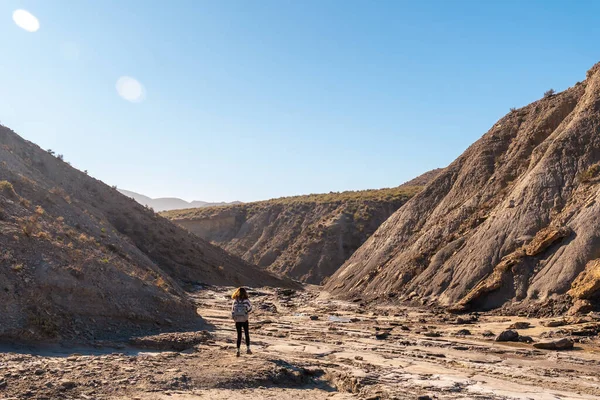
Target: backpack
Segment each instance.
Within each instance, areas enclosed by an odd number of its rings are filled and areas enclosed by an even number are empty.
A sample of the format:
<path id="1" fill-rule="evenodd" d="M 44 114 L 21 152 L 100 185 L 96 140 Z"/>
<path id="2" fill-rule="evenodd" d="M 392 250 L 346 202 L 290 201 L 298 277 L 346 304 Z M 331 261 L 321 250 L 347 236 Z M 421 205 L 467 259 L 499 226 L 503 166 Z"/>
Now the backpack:
<path id="1" fill-rule="evenodd" d="M 235 322 L 247 322 L 248 320 L 248 313 L 245 302 L 235 301 L 232 312 L 232 317 Z"/>

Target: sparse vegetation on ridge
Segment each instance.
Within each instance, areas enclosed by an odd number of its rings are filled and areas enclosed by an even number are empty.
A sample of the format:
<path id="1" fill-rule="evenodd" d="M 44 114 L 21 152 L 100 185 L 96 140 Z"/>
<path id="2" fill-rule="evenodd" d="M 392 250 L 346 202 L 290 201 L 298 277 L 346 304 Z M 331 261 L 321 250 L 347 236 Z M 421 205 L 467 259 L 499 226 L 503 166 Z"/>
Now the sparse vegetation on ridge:
<path id="1" fill-rule="evenodd" d="M 413 196 L 424 188 L 421 186 L 400 186 L 393 188 L 377 189 L 353 191 L 335 192 L 284 197 L 273 199 L 240 204 L 211 207 L 185 209 L 162 212 L 160 214 L 170 219 L 187 218 L 194 218 L 194 216 L 204 216 L 222 209 L 239 208 L 253 209 L 277 205 L 293 205 L 334 203 L 363 202 L 373 201 L 374 202 L 387 202 L 399 200 L 405 200 Z"/>

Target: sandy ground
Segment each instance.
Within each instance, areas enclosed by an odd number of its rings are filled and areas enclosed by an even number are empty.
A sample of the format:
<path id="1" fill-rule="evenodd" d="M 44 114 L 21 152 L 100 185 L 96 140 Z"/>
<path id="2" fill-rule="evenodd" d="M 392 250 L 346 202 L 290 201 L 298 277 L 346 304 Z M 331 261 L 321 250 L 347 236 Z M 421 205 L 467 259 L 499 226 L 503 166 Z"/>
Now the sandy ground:
<path id="1" fill-rule="evenodd" d="M 155 349 L 176 344 L 178 351 L 142 350 L 116 343 L 117 349 L 104 345 L 74 349 L 18 347 L 0 354 L 0 399 L 175 399 L 179 400 L 244 398 L 253 399 L 417 399 L 421 396 L 442 399 L 595 399 L 600 397 L 600 349 L 596 336 L 588 336 L 598 326 L 594 316 L 570 320 L 566 326 L 548 328 L 542 325 L 546 320 L 486 315 L 456 316 L 441 312 L 395 307 L 368 308 L 361 304 L 333 300 L 309 287 L 307 291 L 288 295 L 270 290 L 255 290 L 251 299 L 256 310 L 250 321 L 254 354 L 235 358 L 234 327 L 229 314 L 230 300 L 226 298 L 231 288 L 211 288 L 199 290 L 193 294 L 201 315 L 213 326 L 210 334 L 173 335 L 157 338 Z M 576 341 L 575 349 L 570 351 L 539 350 L 526 343 L 498 343 L 488 331 L 498 334 L 516 321 L 528 321 L 532 327 L 519 330 L 519 334 L 530 336 L 536 341 L 573 335 Z"/>

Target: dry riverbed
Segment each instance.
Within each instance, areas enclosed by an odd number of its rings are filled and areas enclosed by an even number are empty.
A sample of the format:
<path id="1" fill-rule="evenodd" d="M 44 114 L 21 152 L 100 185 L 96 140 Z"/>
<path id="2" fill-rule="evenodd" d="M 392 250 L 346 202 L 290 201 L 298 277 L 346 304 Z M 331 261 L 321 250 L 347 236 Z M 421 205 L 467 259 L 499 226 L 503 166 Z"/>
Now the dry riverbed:
<path id="1" fill-rule="evenodd" d="M 192 293 L 200 313 L 211 326 L 208 332 L 170 334 L 136 339 L 127 343 L 98 343 L 94 346 L 68 349 L 56 347 L 37 348 L 29 347 L 5 348 L 0 355 L 0 399 L 172 399 L 185 400 L 208 399 L 229 399 L 241 395 L 249 399 L 434 399 L 594 399 L 600 396 L 600 349 L 596 335 L 600 326 L 593 315 L 563 320 L 497 316 L 482 314 L 457 316 L 441 312 L 395 307 L 366 307 L 362 304 L 333 300 L 310 287 L 304 292 L 291 292 L 260 289 L 251 292 L 255 311 L 250 323 L 254 354 L 235 358 L 234 331 L 229 314 L 230 301 L 226 297 L 232 288 L 200 288 Z M 535 342 L 566 337 L 574 339 L 574 349 L 567 351 L 541 350 L 534 348 L 527 337 Z M 495 342 L 495 337 L 515 323 L 522 323 L 514 329 L 525 342 Z"/>

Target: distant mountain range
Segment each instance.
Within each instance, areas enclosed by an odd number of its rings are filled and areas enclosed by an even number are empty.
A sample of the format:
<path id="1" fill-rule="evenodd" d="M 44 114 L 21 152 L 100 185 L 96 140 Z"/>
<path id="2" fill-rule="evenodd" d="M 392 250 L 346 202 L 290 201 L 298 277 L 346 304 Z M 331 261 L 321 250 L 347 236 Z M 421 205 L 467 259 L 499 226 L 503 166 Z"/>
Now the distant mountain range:
<path id="1" fill-rule="evenodd" d="M 196 201 L 188 202 L 182 199 L 176 198 L 158 198 L 154 199 L 144 195 L 130 191 L 121 189 L 117 189 L 120 193 L 133 199 L 142 205 L 151 207 L 155 212 L 192 208 L 197 208 L 219 206 L 241 204 L 241 202 L 237 201 L 228 203 L 226 202 L 214 202 Z"/>

